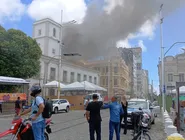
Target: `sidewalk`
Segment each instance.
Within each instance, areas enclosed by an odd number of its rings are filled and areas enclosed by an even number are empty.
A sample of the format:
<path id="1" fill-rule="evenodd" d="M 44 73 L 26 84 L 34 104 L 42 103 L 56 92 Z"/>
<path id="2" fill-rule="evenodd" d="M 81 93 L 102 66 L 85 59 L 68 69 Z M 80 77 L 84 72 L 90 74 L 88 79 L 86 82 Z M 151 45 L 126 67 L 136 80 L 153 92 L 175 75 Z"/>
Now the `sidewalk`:
<path id="1" fill-rule="evenodd" d="M 12 117 L 16 114 L 14 113 L 8 113 L 10 114 L 6 113 L 7 114 L 3 113 L 1 115 L 0 113 L 0 118 L 7 118 Z"/>

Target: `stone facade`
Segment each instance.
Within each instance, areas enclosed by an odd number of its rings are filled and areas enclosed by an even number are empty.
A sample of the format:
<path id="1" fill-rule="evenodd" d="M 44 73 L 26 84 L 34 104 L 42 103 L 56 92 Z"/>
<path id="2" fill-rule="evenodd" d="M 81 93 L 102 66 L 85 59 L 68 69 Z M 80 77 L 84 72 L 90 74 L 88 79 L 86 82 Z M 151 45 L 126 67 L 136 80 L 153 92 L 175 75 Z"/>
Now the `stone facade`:
<path id="1" fill-rule="evenodd" d="M 185 53 L 181 53 L 183 54 L 179 54 L 175 56 L 166 56 L 164 59 L 164 66 L 165 76 L 164 80 L 166 92 L 167 94 L 171 94 L 172 90 L 176 88 L 176 82 L 184 82 L 185 78 L 184 80 L 185 76 L 184 78 L 185 72 Z M 161 60 L 158 65 L 158 72 L 160 84 L 160 92 L 162 88 L 161 87 Z"/>
<path id="2" fill-rule="evenodd" d="M 100 72 L 100 86 L 104 87 L 104 88 L 108 89 L 108 96 L 110 97 L 114 95 L 114 94 L 118 94 L 121 95 L 126 94 L 129 89 L 129 84 L 130 80 L 129 75 L 129 69 L 125 62 L 121 57 L 115 57 L 117 56 L 102 60 L 93 60 L 86 63 L 89 67 L 91 67 Z"/>

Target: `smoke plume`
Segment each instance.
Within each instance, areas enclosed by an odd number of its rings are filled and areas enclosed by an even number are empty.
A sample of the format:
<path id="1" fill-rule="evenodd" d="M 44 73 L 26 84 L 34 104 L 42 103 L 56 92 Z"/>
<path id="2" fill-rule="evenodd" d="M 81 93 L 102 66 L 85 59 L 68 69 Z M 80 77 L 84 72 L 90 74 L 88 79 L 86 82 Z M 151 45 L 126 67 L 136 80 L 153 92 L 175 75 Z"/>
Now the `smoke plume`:
<path id="1" fill-rule="evenodd" d="M 107 53 L 107 49 L 111 47 L 116 47 L 116 42 L 120 40 L 124 40 L 129 34 L 138 32 L 141 26 L 148 20 L 154 20 L 157 14 L 159 14 L 160 5 L 164 3 L 163 10 L 163 16 L 167 16 L 173 11 L 181 6 L 184 6 L 185 2 L 184 0 L 105 0 L 104 6 L 100 8 L 99 2 L 91 3 L 88 7 L 85 18 L 81 24 L 77 24 L 66 27 L 64 31 L 64 43 L 66 47 L 64 51 L 68 53 L 80 53 L 84 58 L 88 59 L 93 58 L 97 56 L 105 56 Z"/>

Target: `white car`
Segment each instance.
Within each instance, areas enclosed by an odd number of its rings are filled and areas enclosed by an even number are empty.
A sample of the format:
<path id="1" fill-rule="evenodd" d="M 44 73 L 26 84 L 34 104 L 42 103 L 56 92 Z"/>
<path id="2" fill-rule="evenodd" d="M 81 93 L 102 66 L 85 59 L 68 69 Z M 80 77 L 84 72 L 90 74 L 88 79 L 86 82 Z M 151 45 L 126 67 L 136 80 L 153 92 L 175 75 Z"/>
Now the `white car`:
<path id="1" fill-rule="evenodd" d="M 53 109 L 53 111 L 55 114 L 59 112 L 57 111 L 65 111 L 66 113 L 69 112 L 70 106 L 70 102 L 69 104 L 68 100 L 64 99 L 52 99 Z"/>
<path id="2" fill-rule="evenodd" d="M 94 100 L 92 98 L 93 94 L 97 94 L 98 96 L 98 101 L 102 101 L 103 103 L 104 99 L 100 93 L 94 93 L 90 94 L 86 96 L 85 95 L 84 102 L 88 101 L 87 100 L 88 98 L 90 103 L 91 102 Z"/>
<path id="3" fill-rule="evenodd" d="M 130 99 L 128 102 L 128 110 L 127 123 L 128 125 L 132 125 L 131 118 L 131 113 L 135 111 L 138 111 L 140 107 L 143 111 L 144 112 L 149 115 L 150 119 L 149 127 L 150 127 L 152 126 L 150 125 L 155 123 L 155 119 L 153 111 L 153 109 L 152 105 L 150 101 L 145 99 Z"/>

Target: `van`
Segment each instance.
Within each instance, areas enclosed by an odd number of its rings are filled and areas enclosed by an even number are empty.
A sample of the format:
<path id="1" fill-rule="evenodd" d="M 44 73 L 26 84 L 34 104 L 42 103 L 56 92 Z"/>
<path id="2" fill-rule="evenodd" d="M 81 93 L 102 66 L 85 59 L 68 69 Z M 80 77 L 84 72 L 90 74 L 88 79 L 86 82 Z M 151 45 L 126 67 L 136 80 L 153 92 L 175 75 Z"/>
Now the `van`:
<path id="1" fill-rule="evenodd" d="M 94 100 L 92 98 L 93 94 L 97 94 L 98 96 L 98 101 L 102 101 L 103 103 L 104 99 L 103 96 L 99 93 L 94 93 L 86 95 L 84 99 L 84 103 L 88 100 L 86 99 L 90 99 L 89 102 L 92 102 Z"/>

